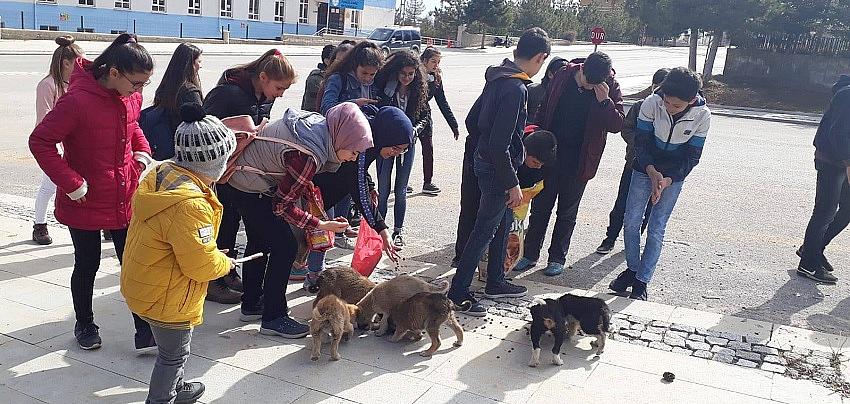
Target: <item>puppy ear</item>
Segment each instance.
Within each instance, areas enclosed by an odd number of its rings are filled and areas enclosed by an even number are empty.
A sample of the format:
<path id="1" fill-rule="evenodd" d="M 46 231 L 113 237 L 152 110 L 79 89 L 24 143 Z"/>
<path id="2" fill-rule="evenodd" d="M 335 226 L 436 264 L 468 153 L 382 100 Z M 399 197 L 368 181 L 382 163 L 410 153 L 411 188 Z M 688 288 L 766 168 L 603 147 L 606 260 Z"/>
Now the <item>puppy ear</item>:
<path id="1" fill-rule="evenodd" d="M 355 305 L 347 304 L 347 306 L 349 313 L 351 317 L 356 317 L 359 315 L 360 309 L 357 305 Z"/>

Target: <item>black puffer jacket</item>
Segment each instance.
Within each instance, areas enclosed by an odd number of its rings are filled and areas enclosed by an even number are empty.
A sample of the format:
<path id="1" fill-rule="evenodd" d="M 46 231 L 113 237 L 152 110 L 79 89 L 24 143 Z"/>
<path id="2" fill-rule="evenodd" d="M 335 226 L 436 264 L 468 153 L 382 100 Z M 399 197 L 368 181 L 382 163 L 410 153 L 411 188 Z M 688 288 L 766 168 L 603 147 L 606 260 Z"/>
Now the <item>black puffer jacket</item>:
<path id="1" fill-rule="evenodd" d="M 207 95 L 204 101 L 204 108 L 207 113 L 221 119 L 234 116 L 245 115 L 251 116 L 255 125 L 259 125 L 264 118 L 269 118 L 274 101 L 264 98 L 260 99 L 256 97 L 250 75 L 237 69 L 228 69 L 222 76 L 215 87 Z"/>
<path id="2" fill-rule="evenodd" d="M 844 167 L 850 167 L 850 75 L 842 75 L 838 81 L 833 87 L 833 98 L 821 121 L 814 140 L 814 144 L 816 148 L 815 159 L 834 165 Z"/>

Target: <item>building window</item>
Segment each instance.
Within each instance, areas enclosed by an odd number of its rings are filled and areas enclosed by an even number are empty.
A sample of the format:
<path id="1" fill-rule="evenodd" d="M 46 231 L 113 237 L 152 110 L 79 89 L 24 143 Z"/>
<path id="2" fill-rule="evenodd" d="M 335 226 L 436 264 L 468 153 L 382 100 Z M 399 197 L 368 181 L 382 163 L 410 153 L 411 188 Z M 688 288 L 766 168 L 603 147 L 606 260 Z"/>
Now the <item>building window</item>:
<path id="1" fill-rule="evenodd" d="M 284 9 L 285 5 L 284 1 L 276 1 L 275 4 L 275 22 L 284 22 Z"/>
<path id="2" fill-rule="evenodd" d="M 357 30 L 360 28 L 361 16 L 362 11 L 360 10 L 352 10 L 351 15 L 351 21 L 350 28 L 353 29 Z"/>
<path id="3" fill-rule="evenodd" d="M 200 15 L 201 13 L 201 1 L 199 0 L 188 0 L 188 14 L 193 15 Z"/>
<path id="4" fill-rule="evenodd" d="M 41 30 L 48 31 L 58 31 L 58 26 L 42 25 L 41 25 L 39 29 Z"/>
<path id="5" fill-rule="evenodd" d="M 248 19 L 251 20 L 259 20 L 259 0 L 249 0 L 248 3 Z"/>
<path id="6" fill-rule="evenodd" d="M 155 12 L 165 12 L 166 10 L 166 1 L 164 0 L 152 0 L 152 11 Z"/>
<path id="7" fill-rule="evenodd" d="M 309 0 L 300 0 L 299 7 L 299 17 L 298 22 L 302 24 L 307 24 L 308 22 Z"/>
<path id="8" fill-rule="evenodd" d="M 94 6 L 94 0 L 78 0 L 78 4 L 84 6 Z"/>
<path id="9" fill-rule="evenodd" d="M 220 13 L 221 17 L 228 17 L 232 18 L 232 0 L 220 0 L 221 7 L 220 9 Z"/>
<path id="10" fill-rule="evenodd" d="M 38 3 L 47 4 L 57 4 L 57 0 L 37 0 Z"/>
<path id="11" fill-rule="evenodd" d="M 119 8 L 128 9 L 130 8 L 130 0 L 116 0 L 114 4 L 115 4 L 115 8 Z"/>

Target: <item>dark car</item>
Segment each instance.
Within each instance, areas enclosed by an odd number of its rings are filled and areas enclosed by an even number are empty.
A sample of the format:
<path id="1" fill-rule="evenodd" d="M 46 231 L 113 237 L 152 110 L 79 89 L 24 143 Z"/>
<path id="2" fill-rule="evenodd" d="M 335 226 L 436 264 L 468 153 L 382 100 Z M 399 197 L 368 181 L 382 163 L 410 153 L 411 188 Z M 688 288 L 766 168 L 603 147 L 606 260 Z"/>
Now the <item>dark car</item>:
<path id="1" fill-rule="evenodd" d="M 389 56 L 392 53 L 401 50 L 410 50 L 417 54 L 421 51 L 422 41 L 420 31 L 418 27 L 386 27 L 375 29 L 368 38 L 373 42 L 384 52 L 385 56 Z"/>

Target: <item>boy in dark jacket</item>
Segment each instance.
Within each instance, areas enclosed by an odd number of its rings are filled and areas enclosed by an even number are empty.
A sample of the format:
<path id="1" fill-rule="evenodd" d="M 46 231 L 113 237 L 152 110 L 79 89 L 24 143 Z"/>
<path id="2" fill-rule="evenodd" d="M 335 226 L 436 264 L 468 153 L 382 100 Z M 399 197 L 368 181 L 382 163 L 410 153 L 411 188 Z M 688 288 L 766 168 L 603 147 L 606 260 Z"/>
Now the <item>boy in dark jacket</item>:
<path id="1" fill-rule="evenodd" d="M 475 270 L 489 243 L 488 275 L 485 295 L 491 298 L 522 297 L 528 292 L 525 287 L 506 282 L 503 270 L 508 228 L 512 217 L 512 209 L 522 203 L 522 194 L 516 172 L 525 157 L 522 135 L 526 123 L 527 85 L 540 70 L 552 49 L 547 33 L 539 28 L 532 28 L 523 33 L 514 52 L 515 61 L 505 60 L 501 65 L 488 68 L 485 75 L 486 81 L 484 89 L 470 111 L 470 119 L 477 123 L 470 132 L 470 136 L 477 134 L 478 140 L 474 155 L 474 169 L 481 195 L 478 211 L 473 230 L 462 255 L 448 295 L 461 311 L 474 316 L 484 316 L 487 310 L 476 301 L 469 290 Z"/>
<path id="2" fill-rule="evenodd" d="M 312 70 L 305 81 L 305 91 L 302 100 L 301 109 L 307 111 L 318 112 L 317 100 L 318 95 L 326 68 L 331 64 L 333 55 L 336 49 L 336 45 L 326 45 L 323 49 L 321 55 L 322 62 L 318 64 L 317 68 Z"/>
<path id="3" fill-rule="evenodd" d="M 624 233 L 627 267 L 609 286 L 616 294 L 624 295 L 631 286 L 630 299 L 647 300 L 647 284 L 651 281 L 661 253 L 666 226 L 683 186 L 684 180 L 699 162 L 710 125 L 711 113 L 699 91 L 702 84 L 700 77 L 694 72 L 684 67 L 678 67 L 670 71 L 661 86 L 661 90 L 646 98 L 642 104 L 637 123 L 635 141 L 635 157 L 624 219 Z M 647 231 L 646 243 L 642 252 L 640 228 L 648 201 L 653 204 Z"/>
<path id="4" fill-rule="evenodd" d="M 586 58 L 573 60 L 555 75 L 540 106 L 536 121 L 542 129 L 554 132 L 558 141 L 558 161 L 548 170 L 543 191 L 532 202 L 529 225 L 525 240 L 523 258 L 516 263 L 515 270 L 522 271 L 535 267 L 540 254 L 551 214 L 557 202 L 557 211 L 548 259 L 548 264 L 543 273 L 548 276 L 556 276 L 563 272 L 572 234 L 575 227 L 578 210 L 587 182 L 595 176 L 605 146 L 607 134 L 621 131 L 624 118 L 620 86 L 614 78 L 611 59 L 603 52 L 595 52 Z"/>
<path id="5" fill-rule="evenodd" d="M 817 171 L 817 184 L 814 210 L 806 231 L 804 245 L 796 252 L 801 258 L 797 273 L 819 282 L 834 285 L 838 280 L 832 273 L 834 269 L 823 254 L 826 247 L 850 222 L 850 145 L 850 76 L 843 75 L 833 87 L 833 97 L 829 107 L 823 117 L 814 140 L 815 150 L 815 167 Z"/>
<path id="6" fill-rule="evenodd" d="M 622 228 L 626 199 L 628 194 L 635 155 L 635 146 L 634 141 L 638 115 L 643 102 L 642 100 L 635 103 L 630 109 L 625 118 L 621 135 L 623 140 L 627 143 L 624 169 L 620 180 L 618 194 L 613 208 L 609 215 L 609 224 L 606 237 L 596 251 L 597 254 L 605 255 L 611 252 Z M 662 68 L 655 72 L 652 81 L 650 94 L 654 93 L 666 77 L 670 69 Z M 642 233 L 646 228 L 651 211 L 652 204 L 648 204 L 641 229 Z"/>

